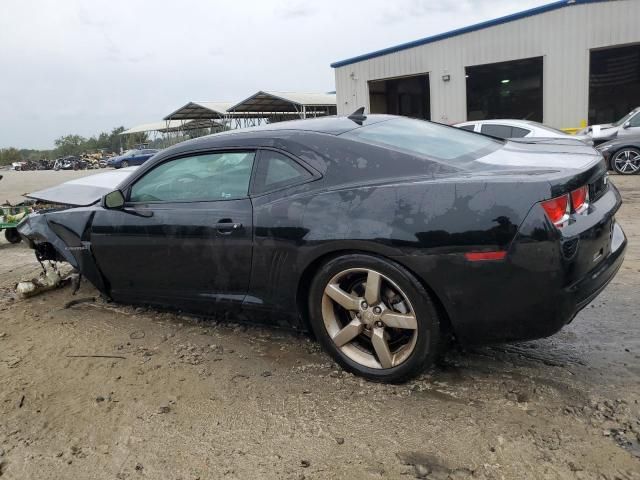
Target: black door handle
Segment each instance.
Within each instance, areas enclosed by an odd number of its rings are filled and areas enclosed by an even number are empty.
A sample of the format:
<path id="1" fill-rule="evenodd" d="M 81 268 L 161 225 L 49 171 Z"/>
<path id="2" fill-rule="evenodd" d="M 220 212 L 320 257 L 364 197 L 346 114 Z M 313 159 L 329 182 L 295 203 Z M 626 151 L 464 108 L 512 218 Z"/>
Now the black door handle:
<path id="1" fill-rule="evenodd" d="M 222 234 L 230 234 L 234 231 L 236 231 L 242 228 L 242 223 L 236 223 L 229 219 L 221 219 L 215 226 L 217 231 Z"/>

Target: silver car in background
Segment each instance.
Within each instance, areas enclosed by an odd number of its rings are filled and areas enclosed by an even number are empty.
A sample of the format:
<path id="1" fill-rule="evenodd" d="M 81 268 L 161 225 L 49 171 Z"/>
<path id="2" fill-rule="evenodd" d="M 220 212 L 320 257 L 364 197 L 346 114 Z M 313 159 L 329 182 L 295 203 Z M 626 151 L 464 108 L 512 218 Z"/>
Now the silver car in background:
<path id="1" fill-rule="evenodd" d="M 601 143 L 615 138 L 624 137 L 640 136 L 640 108 L 639 106 L 614 123 L 592 125 L 578 132 L 579 135 L 588 135 L 597 143 Z"/>

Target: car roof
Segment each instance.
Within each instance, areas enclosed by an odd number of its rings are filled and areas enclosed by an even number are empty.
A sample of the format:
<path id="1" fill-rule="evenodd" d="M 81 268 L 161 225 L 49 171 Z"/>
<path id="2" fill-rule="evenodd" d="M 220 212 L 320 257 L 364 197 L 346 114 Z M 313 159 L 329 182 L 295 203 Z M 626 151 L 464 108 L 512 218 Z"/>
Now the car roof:
<path id="1" fill-rule="evenodd" d="M 294 120 L 272 123 L 259 126 L 240 129 L 230 130 L 211 135 L 211 136 L 232 135 L 241 135 L 246 133 L 268 131 L 286 130 L 301 131 L 309 131 L 337 135 L 341 134 L 359 127 L 373 124 L 392 119 L 397 117 L 391 115 L 371 114 L 362 117 L 362 119 L 354 119 L 344 116 L 328 116 L 308 119 Z"/>
<path id="2" fill-rule="evenodd" d="M 286 121 L 259 126 L 225 131 L 185 141 L 163 150 L 159 154 L 164 158 L 169 155 L 201 149 L 212 148 L 220 146 L 227 146 L 245 144 L 256 140 L 256 145 L 263 144 L 269 139 L 291 137 L 291 133 L 306 134 L 325 134 L 336 136 L 361 127 L 391 120 L 399 117 L 391 115 L 378 115 L 374 114 L 355 119 L 344 117 L 330 116 L 310 119 Z"/>

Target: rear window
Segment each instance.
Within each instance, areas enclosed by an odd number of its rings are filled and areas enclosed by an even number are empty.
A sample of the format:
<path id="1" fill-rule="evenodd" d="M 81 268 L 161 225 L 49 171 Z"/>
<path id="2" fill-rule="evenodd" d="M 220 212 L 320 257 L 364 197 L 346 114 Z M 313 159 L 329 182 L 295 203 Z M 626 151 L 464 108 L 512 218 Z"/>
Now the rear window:
<path id="1" fill-rule="evenodd" d="M 510 138 L 512 135 L 512 127 L 506 125 L 498 124 L 483 124 L 481 127 L 481 131 L 483 134 L 490 135 L 501 138 Z"/>
<path id="2" fill-rule="evenodd" d="M 522 138 L 527 136 L 530 132 L 530 130 L 522 128 L 517 127 L 513 126 L 512 129 L 511 137 L 509 138 Z"/>
<path id="3" fill-rule="evenodd" d="M 411 153 L 431 159 L 453 163 L 474 160 L 499 148 L 503 145 L 501 141 L 456 128 L 425 121 L 406 118 L 398 118 L 365 126 L 346 132 L 343 136 L 357 139 Z"/>

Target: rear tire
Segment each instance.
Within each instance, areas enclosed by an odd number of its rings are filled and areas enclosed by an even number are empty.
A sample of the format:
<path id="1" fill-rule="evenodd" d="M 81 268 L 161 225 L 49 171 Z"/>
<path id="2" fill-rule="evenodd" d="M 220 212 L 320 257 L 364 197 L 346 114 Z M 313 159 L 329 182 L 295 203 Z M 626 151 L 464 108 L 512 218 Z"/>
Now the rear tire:
<path id="1" fill-rule="evenodd" d="M 625 147 L 611 156 L 611 167 L 617 174 L 624 175 L 632 175 L 640 173 L 640 150 L 632 147 Z"/>
<path id="2" fill-rule="evenodd" d="M 362 254 L 351 254 L 332 259 L 320 268 L 312 282 L 309 300 L 311 326 L 315 335 L 327 353 L 346 370 L 374 381 L 395 383 L 405 381 L 419 374 L 434 363 L 439 354 L 440 336 L 440 318 L 429 294 L 416 278 L 402 266 L 380 257 Z"/>
<path id="3" fill-rule="evenodd" d="M 5 237 L 8 242 L 14 244 L 20 243 L 21 241 L 21 237 L 16 228 L 8 228 L 6 229 L 5 230 Z"/>

